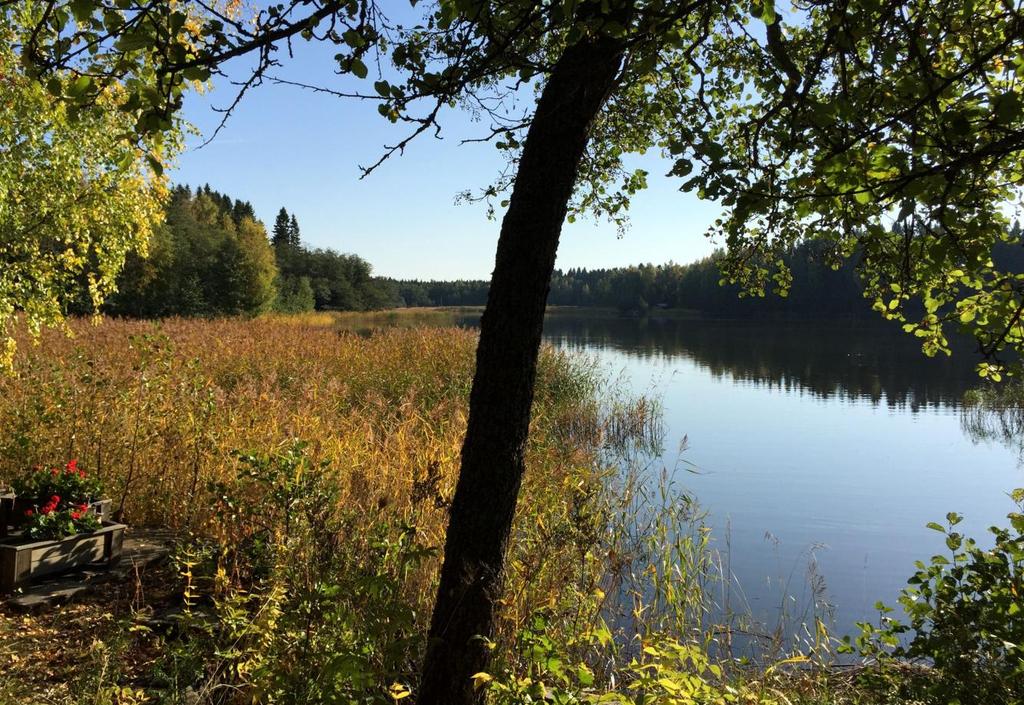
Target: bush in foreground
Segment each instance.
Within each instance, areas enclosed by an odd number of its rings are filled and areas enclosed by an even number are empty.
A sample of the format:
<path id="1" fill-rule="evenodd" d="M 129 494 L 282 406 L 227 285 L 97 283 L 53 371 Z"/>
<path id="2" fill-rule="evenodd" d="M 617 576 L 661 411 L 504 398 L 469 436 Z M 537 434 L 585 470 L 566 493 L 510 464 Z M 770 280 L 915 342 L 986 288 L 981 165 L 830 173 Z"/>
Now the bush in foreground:
<path id="1" fill-rule="evenodd" d="M 994 545 L 986 549 L 954 529 L 963 518 L 952 512 L 947 515 L 947 526 L 932 522 L 928 527 L 944 534 L 950 556 L 934 555 L 928 564 L 917 561 L 917 570 L 898 599 L 907 620 L 892 616 L 894 609 L 881 603 L 876 604 L 883 616 L 879 626 L 861 622 L 861 634 L 852 642 L 847 638 L 847 650 L 855 647 L 876 664 L 864 674 L 865 682 L 888 699 L 962 705 L 986 705 L 992 703 L 1018 703 L 1024 701 L 1024 513 L 1010 513 L 1008 528 L 990 527 Z M 1024 501 L 1024 490 L 1016 490 L 1012 496 L 1019 505 Z"/>

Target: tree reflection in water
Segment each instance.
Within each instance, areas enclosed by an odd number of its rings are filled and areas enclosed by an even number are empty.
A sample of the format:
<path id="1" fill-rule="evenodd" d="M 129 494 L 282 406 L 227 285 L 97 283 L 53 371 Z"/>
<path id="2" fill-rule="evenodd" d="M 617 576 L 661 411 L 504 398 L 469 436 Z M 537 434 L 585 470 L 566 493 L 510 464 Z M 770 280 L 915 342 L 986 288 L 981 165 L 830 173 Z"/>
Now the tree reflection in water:
<path id="1" fill-rule="evenodd" d="M 728 376 L 736 381 L 806 393 L 822 398 L 870 399 L 873 403 L 916 410 L 928 406 L 958 407 L 962 396 L 978 379 L 973 369 L 976 362 L 970 341 L 953 341 L 953 357 L 925 358 L 918 341 L 887 322 L 841 321 L 826 322 L 786 321 L 635 319 L 555 315 L 546 318 L 544 332 L 546 340 L 569 349 L 610 349 L 647 359 L 685 358 L 693 361 L 716 377 Z"/>
<path id="2" fill-rule="evenodd" d="M 1024 382 L 1009 382 L 1002 386 L 987 385 L 968 391 L 964 396 L 960 414 L 961 427 L 966 435 L 975 442 L 989 442 L 994 441 L 1016 450 L 1019 462 L 1024 463 Z"/>

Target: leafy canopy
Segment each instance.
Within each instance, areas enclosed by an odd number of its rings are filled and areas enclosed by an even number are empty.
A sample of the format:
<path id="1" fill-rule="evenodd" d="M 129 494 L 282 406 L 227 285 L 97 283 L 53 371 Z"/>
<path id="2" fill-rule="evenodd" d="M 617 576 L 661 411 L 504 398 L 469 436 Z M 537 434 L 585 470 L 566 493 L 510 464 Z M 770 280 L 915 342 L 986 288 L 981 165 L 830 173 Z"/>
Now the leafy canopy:
<path id="1" fill-rule="evenodd" d="M 138 143 L 124 138 L 134 127 L 128 115 L 118 109 L 130 91 L 116 81 L 106 84 L 87 108 L 71 111 L 67 104 L 27 75 L 13 47 L 21 30 L 32 25 L 34 3 L 3 11 L 0 33 L 0 263 L 0 368 L 10 367 L 15 345 L 9 332 L 16 314 L 23 311 L 30 329 L 36 333 L 41 325 L 61 324 L 67 305 L 84 286 L 94 308 L 111 292 L 128 250 L 143 250 L 158 218 L 165 185 L 146 157 L 146 151 L 165 159 L 174 145 L 174 131 Z M 54 73 L 55 81 L 69 77 L 67 70 Z M 74 91 L 77 84 L 72 79 L 67 90 Z"/>
<path id="2" fill-rule="evenodd" d="M 743 83 L 732 84 L 729 105 L 702 128 L 710 138 L 698 143 L 669 142 L 670 150 L 680 153 L 674 169 L 686 172 L 690 156 L 701 165 L 700 174 L 687 183 L 707 196 L 722 198 L 728 209 L 717 230 L 728 245 L 727 276 L 760 293 L 779 254 L 803 238 L 815 238 L 828 244 L 835 261 L 855 256 L 875 309 L 923 339 L 925 353 L 949 352 L 944 329 L 952 322 L 975 335 L 987 360 L 978 369 L 983 376 L 1000 377 L 999 353 L 1006 348 L 1020 349 L 1024 334 L 1024 274 L 1001 270 L 992 262 L 993 247 L 1011 239 L 1009 217 L 1022 196 L 1024 133 L 1024 18 L 1020 3 L 957 1 L 890 3 L 864 0 L 852 3 L 813 3 L 802 8 L 798 21 L 783 25 L 769 3 L 754 11 L 767 26 L 766 51 L 753 50 L 750 41 L 735 44 L 723 69 L 741 72 L 759 61 L 770 62 L 772 71 L 747 72 Z M 908 301 L 922 303 L 924 312 L 908 321 Z M 777 285 L 785 290 L 788 272 L 779 267 L 774 272 Z"/>
<path id="3" fill-rule="evenodd" d="M 136 0 L 55 0 L 21 51 L 43 79 L 70 69 L 80 72 L 63 94 L 84 105 L 114 82 L 124 88 L 123 106 L 137 117 L 136 132 L 143 137 L 169 128 L 190 82 L 206 80 L 229 60 L 244 55 L 252 58 L 229 113 L 248 89 L 267 79 L 290 42 L 303 40 L 333 43 L 338 72 L 368 81 L 365 91 L 306 86 L 376 103 L 382 117 L 409 126 L 408 138 L 387 149 L 381 159 L 401 152 L 414 136 L 440 129 L 445 111 L 461 105 L 490 124 L 482 136 L 509 155 L 509 169 L 472 198 L 499 199 L 512 182 L 524 132 L 531 125 L 532 99 L 566 46 L 598 34 L 620 41 L 625 57 L 621 74 L 594 128 L 568 217 L 590 212 L 622 223 L 632 194 L 646 186 L 648 174 L 626 168 L 628 155 L 658 149 L 671 159 L 682 189 L 722 203 L 724 214 L 711 233 L 728 247 L 722 274 L 752 295 L 787 291 L 790 278 L 782 256 L 801 240 L 821 240 L 834 264 L 855 257 L 874 307 L 923 339 L 925 353 L 948 352 L 948 326 L 961 326 L 977 337 L 986 359 L 979 371 L 996 379 L 1005 371 L 999 355 L 1024 343 L 1024 277 L 997 269 L 990 256 L 994 244 L 1007 238 L 1010 212 L 1020 198 L 1024 117 L 1020 75 L 1024 65 L 1024 17 L 1019 0 L 802 0 L 779 7 L 771 0 L 733 2 L 646 0 L 565 0 L 490 2 L 471 0 L 379 4 L 373 0 L 290 0 L 241 18 L 232 3 Z"/>

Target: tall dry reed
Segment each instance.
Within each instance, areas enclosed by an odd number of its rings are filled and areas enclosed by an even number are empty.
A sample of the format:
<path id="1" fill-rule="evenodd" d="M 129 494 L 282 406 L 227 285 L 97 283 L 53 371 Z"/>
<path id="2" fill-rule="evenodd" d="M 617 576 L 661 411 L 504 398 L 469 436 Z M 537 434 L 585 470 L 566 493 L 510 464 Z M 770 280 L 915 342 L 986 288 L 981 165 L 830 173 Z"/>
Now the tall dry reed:
<path id="1" fill-rule="evenodd" d="M 232 449 L 270 448 L 293 436 L 309 441 L 316 460 L 327 460 L 347 478 L 347 502 L 401 504 L 408 502 L 414 482 L 431 472 L 440 477 L 441 492 L 448 492 L 456 474 L 474 358 L 475 334 L 459 329 L 384 330 L 368 337 L 318 325 L 299 325 L 283 320 L 166 320 L 160 323 L 105 319 L 96 325 L 84 320 L 72 323 L 72 337 L 49 331 L 37 345 L 21 339 L 15 375 L 0 380 L 0 481 L 36 463 L 54 463 L 74 457 L 100 475 L 131 522 L 180 528 L 202 517 L 205 508 L 196 506 L 198 491 L 210 480 L 222 479 L 233 470 Z M 576 362 L 553 350 L 544 351 L 529 464 L 537 474 L 573 459 L 572 447 L 557 440 L 552 424 L 585 400 L 593 377 Z"/>

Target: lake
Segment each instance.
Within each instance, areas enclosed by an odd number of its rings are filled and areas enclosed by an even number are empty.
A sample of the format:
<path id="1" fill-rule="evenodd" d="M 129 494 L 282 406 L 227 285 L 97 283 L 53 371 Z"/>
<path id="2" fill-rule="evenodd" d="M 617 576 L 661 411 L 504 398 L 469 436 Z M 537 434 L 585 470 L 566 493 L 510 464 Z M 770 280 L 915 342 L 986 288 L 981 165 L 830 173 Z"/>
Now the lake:
<path id="1" fill-rule="evenodd" d="M 611 375 L 623 374 L 633 391 L 661 399 L 668 433 L 660 464 L 706 508 L 716 541 L 733 574 L 733 609 L 745 602 L 753 616 L 770 627 L 778 624 L 781 609 L 793 617 L 806 614 L 813 601 L 808 568 L 823 578 L 835 634 L 851 633 L 857 620 L 877 620 L 876 600 L 893 604 L 918 560 L 947 551 L 942 535 L 924 526 L 953 510 L 965 516 L 964 531 L 980 539 L 990 524 L 1006 525 L 1005 515 L 1015 508 L 1007 493 L 1024 483 L 1016 449 L 995 441 L 977 441 L 961 428 L 960 399 L 965 391 L 978 383 L 969 344 L 949 358 L 926 359 L 915 339 L 889 324 L 621 319 L 554 315 L 545 320 L 545 339 L 556 346 L 596 356 Z M 689 443 L 681 455 L 677 448 L 684 435 Z"/>

